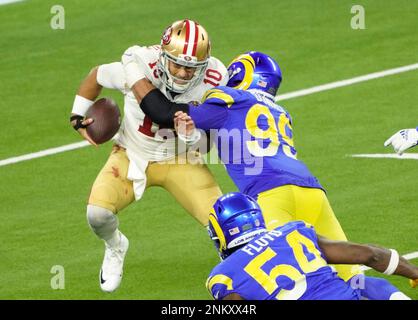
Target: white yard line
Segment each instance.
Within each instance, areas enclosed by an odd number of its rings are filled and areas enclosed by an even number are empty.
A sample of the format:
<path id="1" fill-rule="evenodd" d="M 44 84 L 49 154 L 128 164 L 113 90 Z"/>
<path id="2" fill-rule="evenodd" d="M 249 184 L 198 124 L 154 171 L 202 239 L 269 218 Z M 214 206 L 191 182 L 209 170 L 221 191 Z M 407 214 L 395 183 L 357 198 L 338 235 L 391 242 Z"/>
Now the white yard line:
<path id="1" fill-rule="evenodd" d="M 418 251 L 415 252 L 414 252 L 407 254 L 403 255 L 403 259 L 404 258 L 408 260 L 410 260 L 418 258 Z M 361 270 L 366 271 L 372 269 L 369 267 L 365 266 L 361 266 Z"/>
<path id="2" fill-rule="evenodd" d="M 11 3 L 26 1 L 24 0 L 0 0 L 0 5 L 12 4 Z"/>
<path id="3" fill-rule="evenodd" d="M 341 87 L 352 85 L 361 82 L 384 77 L 409 71 L 418 69 L 418 63 L 413 64 L 400 67 L 386 70 L 365 75 L 322 85 L 283 94 L 276 96 L 276 101 L 281 101 L 312 94 Z M 33 153 L 1 160 L 0 161 L 0 166 L 3 166 L 24 161 L 42 157 L 76 149 L 85 147 L 90 144 L 85 141 L 75 143 L 54 148 L 48 149 Z"/>
<path id="4" fill-rule="evenodd" d="M 418 258 L 418 250 L 417 252 L 413 252 L 409 254 L 404 255 L 403 257 L 408 260 L 410 260 Z"/>
<path id="5" fill-rule="evenodd" d="M 352 85 L 358 83 L 388 76 L 405 72 L 418 69 L 418 63 L 413 64 L 400 67 L 386 70 L 348 79 L 334 82 L 305 89 L 283 94 L 276 96 L 276 102 L 281 101 L 312 94 L 315 93 L 330 90 L 341 87 Z"/>
<path id="6" fill-rule="evenodd" d="M 81 141 L 81 142 L 74 143 L 54 148 L 48 149 L 33 153 L 23 155 L 2 160 L 0 160 L 0 166 L 3 166 L 28 160 L 34 159 L 63 152 L 77 149 L 85 147 L 91 144 L 88 143 L 90 142 L 85 141 Z"/>
<path id="7" fill-rule="evenodd" d="M 349 155 L 350 157 L 365 158 L 392 158 L 400 160 L 411 159 L 418 160 L 418 154 L 416 153 L 404 153 L 404 154 L 400 156 L 396 154 L 355 154 Z"/>

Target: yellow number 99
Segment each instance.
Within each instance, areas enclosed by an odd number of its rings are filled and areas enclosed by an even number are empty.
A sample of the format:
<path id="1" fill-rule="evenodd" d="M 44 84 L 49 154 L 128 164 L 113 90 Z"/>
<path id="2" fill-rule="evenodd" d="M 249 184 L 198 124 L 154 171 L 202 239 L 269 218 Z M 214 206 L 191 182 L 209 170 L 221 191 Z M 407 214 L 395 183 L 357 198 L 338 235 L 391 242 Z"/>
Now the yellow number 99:
<path id="1" fill-rule="evenodd" d="M 294 145 L 291 137 L 286 134 L 286 126 L 291 130 L 290 121 L 284 112 L 282 113 L 279 118 L 277 126 L 274 117 L 267 106 L 256 104 L 249 109 L 245 120 L 246 128 L 251 135 L 257 139 L 269 139 L 270 142 L 266 148 L 260 147 L 259 141 L 255 140 L 246 142 L 247 148 L 252 155 L 260 157 L 269 156 L 273 156 L 277 154 L 280 145 L 279 134 L 287 144 L 283 144 L 283 152 L 290 157 L 296 159 L 296 155 L 292 153 L 290 147 Z M 256 124 L 260 116 L 265 116 L 267 119 L 268 128 L 265 130 L 262 129 Z"/>

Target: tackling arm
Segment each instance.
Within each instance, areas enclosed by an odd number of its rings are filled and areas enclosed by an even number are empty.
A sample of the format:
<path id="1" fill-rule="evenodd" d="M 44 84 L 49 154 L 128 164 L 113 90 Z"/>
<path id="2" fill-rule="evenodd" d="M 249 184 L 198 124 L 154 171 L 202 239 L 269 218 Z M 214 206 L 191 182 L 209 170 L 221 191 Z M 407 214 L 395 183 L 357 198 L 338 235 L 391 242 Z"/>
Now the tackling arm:
<path id="1" fill-rule="evenodd" d="M 387 274 L 393 274 L 400 275 L 413 280 L 418 278 L 418 267 L 411 264 L 405 259 L 398 256 L 397 252 L 371 245 L 360 244 L 348 242 L 336 241 L 332 241 L 322 237 L 318 236 L 318 243 L 328 262 L 332 264 L 363 264 L 372 268 L 377 271 Z"/>

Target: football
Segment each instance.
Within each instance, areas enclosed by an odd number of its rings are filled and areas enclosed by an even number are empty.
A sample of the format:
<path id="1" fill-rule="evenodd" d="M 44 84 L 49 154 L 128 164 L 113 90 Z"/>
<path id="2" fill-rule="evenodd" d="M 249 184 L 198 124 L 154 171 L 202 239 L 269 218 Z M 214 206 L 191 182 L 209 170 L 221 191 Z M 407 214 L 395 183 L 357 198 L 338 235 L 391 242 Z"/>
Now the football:
<path id="1" fill-rule="evenodd" d="M 95 121 L 93 123 L 87 126 L 86 130 L 90 137 L 98 144 L 102 144 L 108 141 L 116 134 L 119 129 L 120 125 L 120 114 L 119 107 L 113 99 L 107 98 L 102 98 L 94 102 L 94 103 L 88 110 L 86 114 L 86 118 L 91 118 Z"/>

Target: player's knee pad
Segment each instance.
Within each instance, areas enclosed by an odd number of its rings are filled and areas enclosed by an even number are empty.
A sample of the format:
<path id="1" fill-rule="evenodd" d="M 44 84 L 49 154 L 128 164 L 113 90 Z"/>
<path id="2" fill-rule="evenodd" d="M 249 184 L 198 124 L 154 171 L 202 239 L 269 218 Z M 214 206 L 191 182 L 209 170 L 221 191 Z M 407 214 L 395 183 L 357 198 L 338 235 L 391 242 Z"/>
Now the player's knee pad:
<path id="1" fill-rule="evenodd" d="M 105 239 L 112 234 L 118 227 L 118 220 L 114 213 L 108 209 L 93 205 L 87 205 L 87 217 L 88 223 L 94 232 L 101 238 Z"/>

